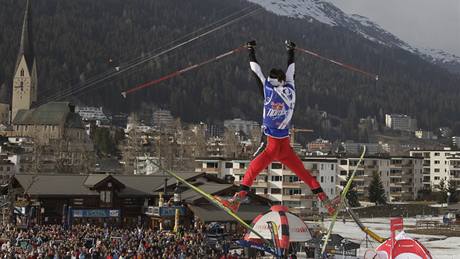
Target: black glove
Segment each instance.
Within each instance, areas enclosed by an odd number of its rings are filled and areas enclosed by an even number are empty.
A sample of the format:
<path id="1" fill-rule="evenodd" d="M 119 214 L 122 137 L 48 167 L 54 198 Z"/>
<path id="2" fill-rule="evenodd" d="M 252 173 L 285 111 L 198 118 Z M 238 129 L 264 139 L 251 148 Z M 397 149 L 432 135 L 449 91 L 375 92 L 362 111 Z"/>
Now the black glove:
<path id="1" fill-rule="evenodd" d="M 247 42 L 245 46 L 246 46 L 247 49 L 251 50 L 255 49 L 256 45 L 256 41 L 254 40 Z"/>
<path id="2" fill-rule="evenodd" d="M 296 44 L 294 42 L 287 40 L 285 42 L 286 46 L 286 49 L 289 50 L 294 50 L 296 48 Z"/>

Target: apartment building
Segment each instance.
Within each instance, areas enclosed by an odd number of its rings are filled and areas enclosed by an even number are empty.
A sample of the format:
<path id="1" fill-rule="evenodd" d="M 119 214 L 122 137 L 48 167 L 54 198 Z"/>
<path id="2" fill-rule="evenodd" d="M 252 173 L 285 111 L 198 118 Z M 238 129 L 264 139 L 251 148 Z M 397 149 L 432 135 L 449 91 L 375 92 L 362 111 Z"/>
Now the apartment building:
<path id="1" fill-rule="evenodd" d="M 325 212 L 318 202 L 308 186 L 301 181 L 293 172 L 280 163 L 274 161 L 264 170 L 260 174 L 255 180 L 252 187 L 256 194 L 266 197 L 274 202 L 288 206 L 300 213 L 305 213 L 315 211 Z M 234 179 L 234 184 L 240 184 L 251 160 L 227 160 L 215 158 L 202 158 L 196 160 L 197 163 L 195 171 L 209 173 L 225 179 Z M 303 160 L 304 166 L 311 171 L 329 197 L 334 197 L 337 195 L 336 186 L 336 180 L 337 158 L 333 157 L 310 157 Z"/>
<path id="2" fill-rule="evenodd" d="M 456 182 L 457 189 L 459 189 L 460 187 L 460 156 L 458 155 L 452 155 L 448 157 L 447 156 L 449 174 L 448 177 L 448 181 L 450 181 L 452 180 Z"/>
<path id="3" fill-rule="evenodd" d="M 423 189 L 423 158 L 419 157 L 399 156 L 395 157 L 390 157 L 390 201 L 404 201 L 413 200 L 417 199 L 419 191 Z"/>
<path id="4" fill-rule="evenodd" d="M 409 116 L 401 114 L 386 114 L 385 117 L 385 124 L 387 128 L 390 128 L 394 130 L 398 130 L 405 131 L 414 132 L 417 128 L 417 120 L 412 118 Z"/>
<path id="5" fill-rule="evenodd" d="M 89 107 L 76 106 L 75 108 L 75 112 L 79 114 L 83 121 L 108 121 L 108 117 L 104 114 L 103 109 L 102 107 Z"/>
<path id="6" fill-rule="evenodd" d="M 359 157 L 358 156 L 354 157 L 338 158 L 337 170 L 338 174 L 337 184 L 341 186 L 345 186 L 346 182 L 347 175 L 352 173 L 356 167 L 356 172 L 354 181 L 358 195 L 360 200 L 368 200 L 369 187 L 374 173 L 378 173 L 380 177 L 385 190 L 385 194 L 388 200 L 390 199 L 390 159 L 382 157 L 365 157 L 362 163 L 357 167 Z"/>
<path id="7" fill-rule="evenodd" d="M 243 120 L 239 118 L 234 119 L 230 120 L 225 120 L 224 123 L 224 127 L 232 130 L 236 132 L 240 132 L 241 131 L 245 133 L 247 135 L 251 135 L 253 130 L 260 130 L 260 125 L 258 122 L 252 121 Z"/>
<path id="8" fill-rule="evenodd" d="M 452 166 L 456 165 L 456 157 L 460 156 L 460 151 L 454 151 L 449 148 L 445 148 L 442 150 L 414 150 L 410 151 L 410 156 L 415 157 L 419 157 L 423 158 L 423 188 L 437 190 L 438 187 L 441 180 L 447 181 L 450 179 L 451 169 L 454 169 L 452 173 L 455 175 L 456 173 L 456 168 L 450 166 L 450 161 L 452 161 Z"/>
<path id="9" fill-rule="evenodd" d="M 368 200 L 369 186 L 375 173 L 379 174 L 386 193 L 387 201 L 407 201 L 417 199 L 418 192 L 424 187 L 423 164 L 423 158 L 406 156 L 385 157 L 367 156 L 357 169 L 354 181 L 360 200 Z M 277 203 L 283 204 L 300 211 L 305 210 L 316 210 L 323 211 L 316 198 L 308 187 L 290 170 L 278 162 L 272 162 L 256 179 L 252 187 L 256 194 L 266 197 Z M 355 169 L 359 159 L 358 155 L 348 157 L 307 157 L 302 160 L 305 167 L 311 171 L 329 197 L 334 197 L 339 194 L 340 190 L 337 186 L 345 186 L 347 175 Z M 195 172 L 204 172 L 239 184 L 242 180 L 250 162 L 249 160 L 227 160 L 223 158 L 202 158 L 196 160 Z M 457 170 L 453 176 L 457 177 L 460 184 L 460 156 L 451 159 L 450 166 Z"/>

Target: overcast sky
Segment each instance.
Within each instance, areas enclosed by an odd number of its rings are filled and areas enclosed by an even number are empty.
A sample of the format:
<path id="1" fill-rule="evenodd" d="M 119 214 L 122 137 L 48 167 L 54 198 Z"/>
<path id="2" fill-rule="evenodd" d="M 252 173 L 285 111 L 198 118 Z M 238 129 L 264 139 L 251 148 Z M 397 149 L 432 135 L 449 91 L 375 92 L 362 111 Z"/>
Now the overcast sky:
<path id="1" fill-rule="evenodd" d="M 356 13 L 367 17 L 378 24 L 383 28 L 397 36 L 408 43 L 416 47 L 422 47 L 446 50 L 456 55 L 460 56 L 460 0 L 328 0 L 340 8 L 346 13 L 352 14 Z"/>

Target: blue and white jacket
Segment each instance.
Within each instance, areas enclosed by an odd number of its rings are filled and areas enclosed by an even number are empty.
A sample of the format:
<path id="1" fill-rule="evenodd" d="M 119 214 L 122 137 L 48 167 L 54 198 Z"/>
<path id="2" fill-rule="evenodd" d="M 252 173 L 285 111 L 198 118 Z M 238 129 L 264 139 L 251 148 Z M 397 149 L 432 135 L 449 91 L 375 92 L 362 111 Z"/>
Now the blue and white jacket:
<path id="1" fill-rule="evenodd" d="M 262 88 L 264 97 L 263 120 L 264 134 L 276 138 L 285 138 L 289 136 L 289 130 L 294 110 L 296 98 L 296 94 L 294 81 L 295 67 L 293 50 L 288 51 L 289 56 L 288 61 L 288 67 L 286 73 L 286 82 L 281 83 L 276 79 L 270 77 L 266 78 L 262 72 L 260 65 L 257 62 L 255 58 L 254 50 L 250 50 L 250 65 L 251 69 L 258 79 Z"/>

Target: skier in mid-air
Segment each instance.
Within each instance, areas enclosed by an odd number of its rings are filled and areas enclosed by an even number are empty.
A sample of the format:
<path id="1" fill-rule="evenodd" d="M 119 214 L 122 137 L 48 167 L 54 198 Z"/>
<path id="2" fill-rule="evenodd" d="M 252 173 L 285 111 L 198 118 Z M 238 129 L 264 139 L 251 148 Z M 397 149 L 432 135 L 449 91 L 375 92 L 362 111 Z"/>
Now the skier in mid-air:
<path id="1" fill-rule="evenodd" d="M 240 185 L 240 191 L 236 193 L 232 198 L 226 199 L 216 196 L 217 200 L 236 213 L 242 200 L 245 198 L 258 174 L 268 166 L 272 161 L 277 160 L 286 166 L 291 170 L 305 183 L 310 187 L 312 191 L 324 205 L 331 216 L 335 211 L 336 204 L 332 202 L 328 198 L 318 182 L 305 167 L 290 145 L 289 131 L 291 120 L 293 115 L 296 98 L 296 91 L 294 82 L 295 72 L 294 54 L 295 46 L 294 42 L 286 41 L 286 46 L 288 54 L 288 64 L 286 73 L 279 69 L 271 69 L 268 79 L 265 77 L 256 59 L 255 52 L 256 41 L 252 41 L 245 44 L 249 52 L 250 66 L 251 70 L 256 76 L 259 85 L 264 97 L 263 122 L 263 136 L 266 137 L 266 141 L 262 141 L 263 148 L 251 162 Z"/>

